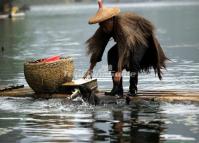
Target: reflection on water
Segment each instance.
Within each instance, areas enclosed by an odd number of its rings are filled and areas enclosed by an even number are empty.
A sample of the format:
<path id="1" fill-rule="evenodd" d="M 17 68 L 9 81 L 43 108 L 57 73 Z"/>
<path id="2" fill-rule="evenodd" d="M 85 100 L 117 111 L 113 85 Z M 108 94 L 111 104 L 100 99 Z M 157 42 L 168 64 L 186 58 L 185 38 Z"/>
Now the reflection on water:
<path id="1" fill-rule="evenodd" d="M 198 122 L 199 116 L 198 105 L 159 103 L 150 101 L 137 101 L 128 106 L 121 102 L 116 105 L 112 105 L 90 106 L 85 103 L 81 104 L 68 103 L 63 99 L 38 100 L 34 100 L 30 98 L 14 98 L 2 97 L 0 100 L 0 132 L 1 130 L 0 137 L 2 142 L 14 141 L 17 140 L 22 143 L 33 142 L 109 142 L 125 142 L 148 143 L 158 143 L 161 141 L 173 141 L 178 142 L 182 141 L 184 142 L 195 143 L 199 140 L 198 135 L 199 131 Z"/>
<path id="2" fill-rule="evenodd" d="M 95 107 L 84 104 L 72 104 L 68 103 L 62 99 L 40 100 L 34 100 L 30 98 L 14 98 L 0 97 L 0 142 L 20 142 L 24 143 L 31 142 L 120 142 L 157 143 L 162 141 L 170 143 L 177 142 L 185 142 L 194 143 L 198 142 L 199 126 L 199 116 L 198 105 L 169 104 L 143 101 L 133 103 L 127 107 L 122 101 L 115 105 L 104 105 Z M 0 53 L 0 86 L 10 84 L 21 83 L 27 85 L 24 78 L 23 71 L 23 63 L 28 60 L 41 58 L 54 55 L 62 55 L 72 56 L 75 62 L 76 69 L 75 78 L 80 78 L 89 66 L 89 59 L 85 53 L 85 46 L 84 42 L 93 34 L 98 25 L 90 26 L 87 23 L 88 17 L 96 12 L 96 5 L 73 5 L 71 6 L 35 6 L 24 18 L 9 20 L 0 20 L 0 48 L 4 46 L 4 51 Z M 134 11 L 143 15 L 152 21 L 156 25 L 158 37 L 163 48 L 171 60 L 165 73 L 163 81 L 158 81 L 157 77 L 152 73 L 148 75 L 144 74 L 140 74 L 139 85 L 140 89 L 199 89 L 199 61 L 198 57 L 199 53 L 199 31 L 198 27 L 199 23 L 198 15 L 199 9 L 199 2 L 191 2 L 181 3 L 182 2 L 169 3 L 161 2 L 157 3 L 121 4 L 122 11 Z M 106 53 L 102 62 L 97 65 L 94 76 L 98 78 L 100 88 L 111 88 L 110 73 L 107 72 Z M 124 73 L 124 84 L 126 90 L 128 87 L 128 73 Z M 114 43 L 110 43 L 106 50 L 108 50 Z"/>

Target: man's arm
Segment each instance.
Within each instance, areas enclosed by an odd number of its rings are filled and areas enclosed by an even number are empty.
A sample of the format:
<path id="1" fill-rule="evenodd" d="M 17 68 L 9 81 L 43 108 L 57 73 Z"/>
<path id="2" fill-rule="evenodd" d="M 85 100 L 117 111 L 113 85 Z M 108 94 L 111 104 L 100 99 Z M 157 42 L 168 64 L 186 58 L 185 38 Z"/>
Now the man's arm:
<path id="1" fill-rule="evenodd" d="M 106 45 L 104 45 L 104 46 L 96 50 L 96 52 L 94 52 L 91 56 L 90 60 L 90 64 L 89 68 L 83 77 L 84 79 L 88 77 L 89 75 L 92 79 L 92 76 L 93 70 L 97 63 L 101 61 L 102 59 L 103 54 L 105 50 Z"/>
<path id="2" fill-rule="evenodd" d="M 111 37 L 111 35 L 109 34 L 104 33 L 102 29 L 100 28 L 98 28 L 98 29 L 93 36 L 86 41 L 86 42 L 88 49 L 88 54 L 92 55 L 91 56 L 90 59 L 90 63 L 91 63 L 89 68 L 86 73 L 83 77 L 84 78 L 86 78 L 89 74 L 91 77 L 94 68 L 96 65 L 96 63 L 101 61 L 102 59 L 103 54 L 105 50 L 106 45 L 107 45 L 109 40 Z"/>

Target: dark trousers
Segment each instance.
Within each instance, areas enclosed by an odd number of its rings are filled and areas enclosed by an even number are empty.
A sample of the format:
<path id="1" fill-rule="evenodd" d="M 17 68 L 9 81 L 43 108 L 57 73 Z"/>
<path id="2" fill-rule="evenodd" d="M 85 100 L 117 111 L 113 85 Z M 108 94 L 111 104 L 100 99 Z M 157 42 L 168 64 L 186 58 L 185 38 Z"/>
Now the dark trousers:
<path id="1" fill-rule="evenodd" d="M 114 73 L 118 71 L 118 64 L 119 56 L 117 46 L 117 44 L 113 46 L 108 52 L 108 64 L 109 72 L 110 70 L 112 74 L 112 78 L 114 77 Z M 128 69 L 130 72 L 130 82 L 129 91 L 133 91 L 136 90 L 137 92 L 138 76 L 138 70 L 134 70 L 137 68 L 128 68 Z M 120 83 L 120 86 L 122 86 L 122 80 Z M 113 80 L 113 84 L 114 86 L 114 82 Z M 125 67 L 124 68 L 125 70 Z"/>

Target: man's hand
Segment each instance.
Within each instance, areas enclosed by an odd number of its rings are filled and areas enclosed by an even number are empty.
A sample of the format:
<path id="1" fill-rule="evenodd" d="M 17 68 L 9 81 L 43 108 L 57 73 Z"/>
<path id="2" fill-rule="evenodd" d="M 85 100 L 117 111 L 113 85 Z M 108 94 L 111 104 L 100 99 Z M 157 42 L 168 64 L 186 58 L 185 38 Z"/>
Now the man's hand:
<path id="1" fill-rule="evenodd" d="M 89 75 L 92 80 L 92 77 L 93 71 L 89 69 L 88 69 L 84 76 L 83 75 L 83 79 L 86 79 Z"/>
<path id="2" fill-rule="evenodd" d="M 86 79 L 89 75 L 92 80 L 92 78 L 93 70 L 96 64 L 97 63 L 91 63 L 90 67 L 89 68 L 83 77 L 83 79 Z"/>
<path id="3" fill-rule="evenodd" d="M 114 76 L 114 81 L 117 83 L 119 83 L 121 79 L 122 75 L 122 72 L 116 72 Z"/>

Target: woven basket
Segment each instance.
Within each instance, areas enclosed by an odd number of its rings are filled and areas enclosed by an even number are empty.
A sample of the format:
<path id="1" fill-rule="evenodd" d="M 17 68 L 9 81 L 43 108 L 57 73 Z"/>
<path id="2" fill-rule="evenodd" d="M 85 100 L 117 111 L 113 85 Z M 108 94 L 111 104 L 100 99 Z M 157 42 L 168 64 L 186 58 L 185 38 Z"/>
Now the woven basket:
<path id="1" fill-rule="evenodd" d="M 28 62 L 24 64 L 24 74 L 27 82 L 32 89 L 37 93 L 54 93 L 58 91 L 58 89 L 63 83 L 72 81 L 74 70 L 74 66 L 73 61 L 72 59 L 68 57 L 69 58 L 61 58 L 60 60 L 53 62 L 48 63 L 38 62 L 40 63 L 32 62 Z"/>

